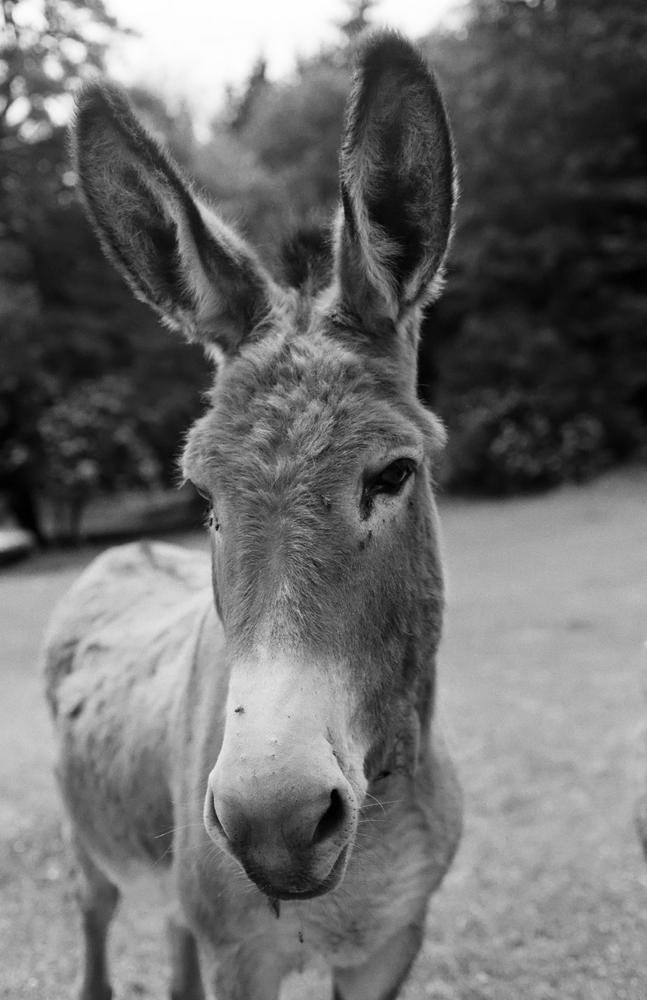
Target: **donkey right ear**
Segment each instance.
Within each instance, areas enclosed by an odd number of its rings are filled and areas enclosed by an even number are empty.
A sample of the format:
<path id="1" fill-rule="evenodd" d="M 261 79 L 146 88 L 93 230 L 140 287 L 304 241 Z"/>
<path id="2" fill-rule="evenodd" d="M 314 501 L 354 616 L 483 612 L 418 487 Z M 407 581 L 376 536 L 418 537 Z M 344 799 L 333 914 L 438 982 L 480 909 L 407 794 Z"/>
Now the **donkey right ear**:
<path id="1" fill-rule="evenodd" d="M 151 305 L 169 325 L 182 330 L 189 339 L 201 341 L 208 350 L 231 354 L 270 310 L 276 293 L 271 281 L 248 246 L 198 200 L 177 166 L 137 119 L 123 91 L 111 85 L 94 83 L 80 91 L 72 133 L 73 154 L 87 211 L 106 254 L 141 299 Z"/>
<path id="2" fill-rule="evenodd" d="M 448 122 L 436 81 L 419 52 L 408 41 L 394 32 L 379 32 L 369 37 L 360 48 L 349 102 L 340 163 L 342 207 L 337 230 L 336 267 L 341 294 L 347 305 L 376 331 L 413 316 L 419 324 L 420 309 L 440 291 L 444 260 L 451 235 L 455 190 L 453 148 Z"/>

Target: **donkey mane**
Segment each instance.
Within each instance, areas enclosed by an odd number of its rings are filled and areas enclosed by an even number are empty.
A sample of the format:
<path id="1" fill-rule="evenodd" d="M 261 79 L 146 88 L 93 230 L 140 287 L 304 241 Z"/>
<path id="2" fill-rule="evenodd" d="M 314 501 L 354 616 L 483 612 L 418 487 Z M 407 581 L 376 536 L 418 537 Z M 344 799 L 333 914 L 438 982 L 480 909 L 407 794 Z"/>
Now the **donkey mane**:
<path id="1" fill-rule="evenodd" d="M 333 265 L 333 238 L 328 226 L 322 223 L 305 223 L 298 226 L 285 236 L 281 244 L 279 254 L 279 279 L 289 287 L 306 294 L 316 293 L 326 287 L 330 283 Z"/>

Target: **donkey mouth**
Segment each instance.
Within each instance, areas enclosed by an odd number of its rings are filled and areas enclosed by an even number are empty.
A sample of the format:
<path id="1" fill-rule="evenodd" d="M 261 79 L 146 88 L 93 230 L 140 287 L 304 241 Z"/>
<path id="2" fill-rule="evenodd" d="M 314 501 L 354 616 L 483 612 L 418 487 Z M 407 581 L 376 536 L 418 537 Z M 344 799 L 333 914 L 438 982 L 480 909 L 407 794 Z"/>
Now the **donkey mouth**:
<path id="1" fill-rule="evenodd" d="M 334 889 L 340 882 L 344 874 L 349 853 L 350 844 L 346 844 L 342 849 L 325 879 L 313 884 L 311 879 L 303 875 L 298 875 L 282 883 L 275 883 L 256 864 L 240 861 L 241 866 L 249 878 L 263 894 L 273 900 L 290 901 L 304 901 L 324 895 Z"/>

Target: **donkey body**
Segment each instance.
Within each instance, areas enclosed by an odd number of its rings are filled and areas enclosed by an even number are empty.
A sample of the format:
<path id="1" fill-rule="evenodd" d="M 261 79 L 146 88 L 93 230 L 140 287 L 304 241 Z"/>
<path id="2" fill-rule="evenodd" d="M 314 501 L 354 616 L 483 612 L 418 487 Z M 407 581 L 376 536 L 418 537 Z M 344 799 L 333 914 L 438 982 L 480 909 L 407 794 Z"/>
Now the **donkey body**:
<path id="1" fill-rule="evenodd" d="M 188 435 L 183 470 L 210 502 L 211 558 L 163 544 L 130 545 L 105 553 L 83 574 L 54 616 L 46 643 L 47 692 L 59 739 L 58 778 L 71 823 L 85 936 L 82 1000 L 110 998 L 105 952 L 107 930 L 120 892 L 142 872 L 162 883 L 168 902 L 174 1000 L 277 1000 L 284 975 L 318 956 L 329 963 L 338 1000 L 395 999 L 422 941 L 427 901 L 450 865 L 460 836 L 461 802 L 456 778 L 434 720 L 435 659 L 442 625 L 443 587 L 431 477 L 443 444 L 443 429 L 416 397 L 416 351 L 421 309 L 438 290 L 453 210 L 453 160 L 447 121 L 435 83 L 419 54 L 398 35 L 380 34 L 360 50 L 341 157 L 341 207 L 336 226 L 332 281 L 318 293 L 283 288 L 268 275 L 247 246 L 217 219 L 137 121 L 120 91 L 96 84 L 81 95 L 75 129 L 77 165 L 88 211 L 106 251 L 139 296 L 219 359 L 210 408 Z"/>

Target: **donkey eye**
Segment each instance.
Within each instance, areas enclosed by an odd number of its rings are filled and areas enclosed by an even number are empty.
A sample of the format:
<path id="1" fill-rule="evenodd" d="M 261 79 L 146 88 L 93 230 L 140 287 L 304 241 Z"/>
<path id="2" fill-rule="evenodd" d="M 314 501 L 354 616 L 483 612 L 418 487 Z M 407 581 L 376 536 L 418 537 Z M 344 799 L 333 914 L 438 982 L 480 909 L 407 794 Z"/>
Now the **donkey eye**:
<path id="1" fill-rule="evenodd" d="M 395 461 L 390 464 L 377 475 L 368 480 L 364 487 L 361 504 L 364 515 L 368 517 L 375 495 L 395 495 L 401 490 L 405 483 L 416 470 L 415 460 L 403 458 Z"/>
<path id="2" fill-rule="evenodd" d="M 373 492 L 388 493 L 397 493 L 414 471 L 416 467 L 414 461 L 409 459 L 400 459 L 393 462 L 374 479 L 371 486 Z"/>
<path id="3" fill-rule="evenodd" d="M 204 523 L 206 527 L 218 531 L 220 526 L 219 522 L 214 509 L 212 497 L 210 495 L 206 490 L 198 486 L 193 481 L 193 485 L 200 497 L 207 502 L 207 506 Z"/>

